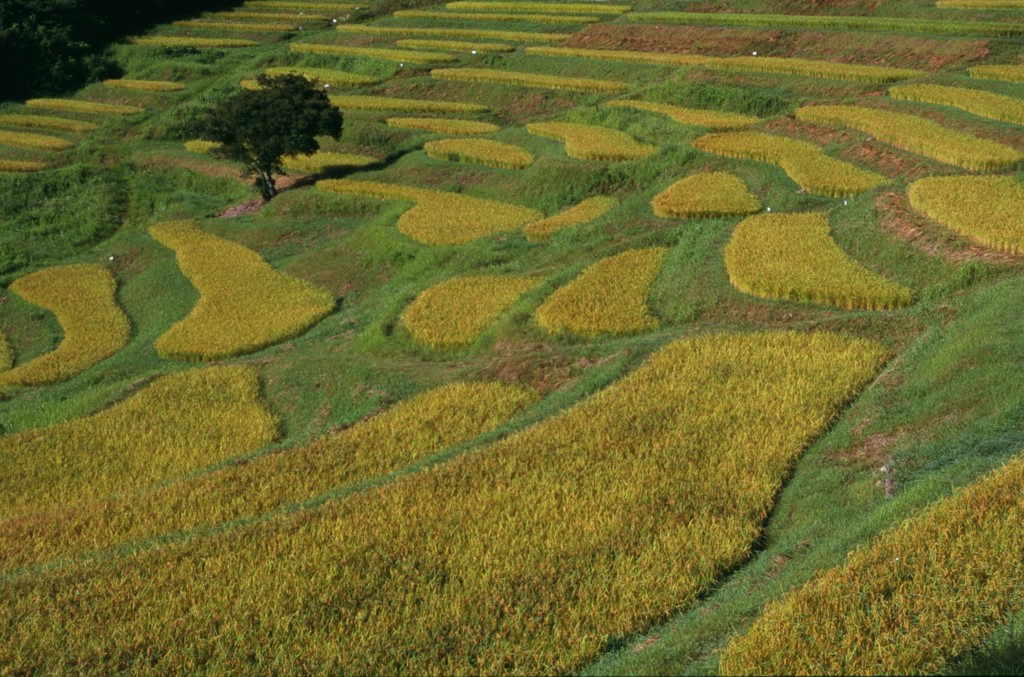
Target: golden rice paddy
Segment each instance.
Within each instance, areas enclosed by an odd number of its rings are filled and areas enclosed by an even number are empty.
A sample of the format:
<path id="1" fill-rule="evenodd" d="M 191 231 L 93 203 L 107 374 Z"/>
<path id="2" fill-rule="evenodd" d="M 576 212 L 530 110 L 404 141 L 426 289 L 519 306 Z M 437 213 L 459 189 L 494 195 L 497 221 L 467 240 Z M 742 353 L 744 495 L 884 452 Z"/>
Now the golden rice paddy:
<path id="1" fill-rule="evenodd" d="M 565 154 L 576 159 L 620 162 L 641 159 L 656 152 L 657 148 L 652 145 L 640 142 L 624 132 L 601 126 L 573 123 L 546 122 L 526 124 L 526 129 L 531 134 L 557 140 L 565 145 Z"/>
<path id="2" fill-rule="evenodd" d="M 726 172 L 705 172 L 691 175 L 676 182 L 654 197 L 651 203 L 654 213 L 661 218 L 696 218 L 712 216 L 752 214 L 761 210 L 763 206 L 739 178 Z"/>
<path id="3" fill-rule="evenodd" d="M 520 147 L 512 144 L 484 139 L 442 139 L 425 143 L 423 149 L 429 157 L 440 160 L 470 163 L 505 169 L 525 169 L 535 161 L 533 155 Z"/>
<path id="4" fill-rule="evenodd" d="M 595 196 L 586 199 L 575 205 L 555 215 L 527 225 L 524 231 L 528 241 L 546 241 L 554 233 L 564 229 L 590 222 L 603 216 L 615 207 L 618 203 L 617 199 L 604 196 Z"/>
<path id="5" fill-rule="evenodd" d="M 971 240 L 997 250 L 1018 254 L 1024 251 L 1024 187 L 1012 176 L 950 176 L 946 177 L 925 177 L 908 186 L 908 196 L 914 208 Z"/>

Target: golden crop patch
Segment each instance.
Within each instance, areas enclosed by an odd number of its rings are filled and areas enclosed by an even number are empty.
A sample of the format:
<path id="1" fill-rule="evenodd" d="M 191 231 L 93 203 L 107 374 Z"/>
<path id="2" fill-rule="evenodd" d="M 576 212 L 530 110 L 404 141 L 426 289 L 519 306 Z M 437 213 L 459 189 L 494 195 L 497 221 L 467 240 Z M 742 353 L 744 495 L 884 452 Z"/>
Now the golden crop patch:
<path id="1" fill-rule="evenodd" d="M 629 83 L 615 81 L 548 75 L 488 68 L 446 68 L 431 70 L 431 77 L 450 81 L 473 82 L 523 87 L 530 87 L 572 91 L 586 93 L 615 93 L 628 89 Z"/>
<path id="2" fill-rule="evenodd" d="M 157 80 L 146 80 L 121 78 L 119 79 L 108 79 L 103 81 L 103 85 L 108 88 L 135 91 L 164 92 L 170 92 L 185 90 L 185 85 L 181 83 L 177 82 Z"/>
<path id="3" fill-rule="evenodd" d="M 660 103 L 632 100 L 613 100 L 605 105 L 620 107 L 625 107 L 664 115 L 676 122 L 683 125 L 701 127 L 713 130 L 729 130 L 749 127 L 762 121 L 756 117 L 714 110 L 689 108 Z"/>
<path id="4" fill-rule="evenodd" d="M 426 64 L 448 63 L 455 60 L 454 56 L 439 52 L 406 50 L 386 48 L 366 47 L 358 47 L 330 44 L 308 43 L 289 43 L 289 49 L 294 52 L 333 55 L 370 57 L 385 60 L 405 63 Z"/>
<path id="5" fill-rule="evenodd" d="M 16 114 L 0 114 L 0 125 L 5 125 L 32 128 L 50 129 L 81 134 L 95 130 L 99 126 L 94 123 L 53 116 Z"/>
<path id="6" fill-rule="evenodd" d="M 555 231 L 586 223 L 597 219 L 606 214 L 618 204 L 618 199 L 602 196 L 596 196 L 588 198 L 573 206 L 555 215 L 530 224 L 524 230 L 526 237 L 529 241 L 546 241 Z"/>
<path id="7" fill-rule="evenodd" d="M 381 80 L 378 78 L 334 69 L 298 66 L 290 67 L 273 67 L 265 69 L 265 74 L 269 76 L 292 75 L 299 75 L 311 80 L 334 87 L 359 86 L 376 84 Z"/>
<path id="8" fill-rule="evenodd" d="M 616 383 L 555 416 L 432 470 L 280 520 L 212 535 L 118 559 L 24 575 L 0 590 L 6 621 L 0 639 L 0 663 L 22 672 L 47 672 L 72 663 L 80 670 L 243 671 L 270 665 L 282 672 L 300 672 L 311 664 L 327 672 L 417 674 L 574 673 L 607 648 L 612 638 L 631 636 L 687 607 L 747 558 L 793 462 L 881 367 L 887 353 L 875 342 L 827 333 L 765 332 L 709 335 L 673 341 Z M 177 651 L 182 637 L 189 637 L 190 652 Z"/>
<path id="9" fill-rule="evenodd" d="M 429 157 L 440 160 L 472 163 L 499 168 L 512 169 L 525 169 L 535 161 L 533 155 L 516 145 L 485 139 L 442 139 L 425 143 L 423 149 Z"/>
<path id="10" fill-rule="evenodd" d="M 403 213 L 397 224 L 399 230 L 418 242 L 434 245 L 458 245 L 506 231 L 516 230 L 543 217 L 535 210 L 517 205 L 478 198 L 462 194 L 379 182 L 341 179 L 317 181 L 318 188 L 337 193 L 415 202 L 415 206 Z"/>
<path id="11" fill-rule="evenodd" d="M 800 120 L 816 124 L 854 128 L 898 148 L 956 166 L 979 171 L 993 171 L 1011 168 L 1024 157 L 1020 152 L 1009 146 L 961 132 L 955 131 L 918 116 L 856 106 L 837 105 L 833 106 L 814 106 L 801 108 L 796 111 L 796 117 Z"/>
<path id="12" fill-rule="evenodd" d="M 1024 125 L 1024 100 L 982 90 L 926 84 L 909 84 L 890 88 L 889 96 L 895 99 L 921 102 L 954 107 L 982 117 L 1015 124 Z"/>
<path id="13" fill-rule="evenodd" d="M 506 43 L 482 42 L 474 42 L 450 40 L 408 39 L 401 39 L 396 41 L 396 46 L 411 49 L 444 50 L 456 52 L 491 53 L 511 52 L 515 50 L 515 45 Z"/>
<path id="14" fill-rule="evenodd" d="M 282 165 L 286 170 L 311 173 L 316 173 L 332 167 L 364 167 L 379 161 L 372 156 L 324 151 L 318 151 L 308 156 L 301 155 L 285 156 L 282 160 Z"/>
<path id="15" fill-rule="evenodd" d="M 652 145 L 640 142 L 624 132 L 601 126 L 575 123 L 546 122 L 526 124 L 526 128 L 529 133 L 542 137 L 556 139 L 564 144 L 566 155 L 577 159 L 607 161 L 626 161 L 640 159 L 656 152 L 657 148 Z"/>
<path id="16" fill-rule="evenodd" d="M 13 366 L 14 358 L 14 354 L 6 337 L 4 334 L 0 333 L 0 374 L 8 370 Z"/>
<path id="17" fill-rule="evenodd" d="M 1020 83 L 1024 82 L 1024 65 L 1014 65 L 1006 64 L 1004 65 L 985 65 L 968 68 L 968 72 L 973 78 L 1002 80 L 1010 82 Z"/>
<path id="18" fill-rule="evenodd" d="M 382 26 L 362 24 L 339 24 L 335 30 L 346 34 L 395 37 L 484 40 L 496 40 L 522 43 L 561 42 L 568 38 L 568 34 L 474 29 L 405 27 L 399 26 Z"/>
<path id="19" fill-rule="evenodd" d="M 779 166 L 801 187 L 811 193 L 835 198 L 850 197 L 872 189 L 886 181 L 884 176 L 826 155 L 821 148 L 810 142 L 759 132 L 726 132 L 704 135 L 695 140 L 694 147 L 699 150 L 722 156 L 767 162 Z"/>
<path id="20" fill-rule="evenodd" d="M 661 218 L 695 218 L 724 215 L 743 215 L 757 212 L 762 209 L 762 205 L 740 178 L 725 172 L 704 172 L 691 175 L 676 182 L 654 197 L 651 203 L 654 213 Z"/>
<path id="21" fill-rule="evenodd" d="M 222 145 L 220 142 L 198 139 L 194 140 L 190 140 L 185 142 L 184 146 L 187 151 L 202 154 L 208 154 Z"/>
<path id="22" fill-rule="evenodd" d="M 663 247 L 630 250 L 606 258 L 588 267 L 576 278 L 552 294 L 535 312 L 538 324 L 549 332 L 559 334 L 569 333 L 592 337 L 604 334 L 616 335 L 634 333 L 655 328 L 659 325 L 658 319 L 650 313 L 647 304 L 647 293 L 660 271 L 663 258 L 668 250 Z"/>
<path id="23" fill-rule="evenodd" d="M 255 46 L 260 43 L 252 40 L 233 38 L 214 38 L 171 36 L 143 36 L 141 37 L 134 37 L 129 40 L 132 45 L 158 47 L 188 47 L 217 49 L 228 48 L 241 48 Z"/>
<path id="24" fill-rule="evenodd" d="M 69 99 L 38 98 L 26 100 L 25 105 L 31 107 L 60 112 L 66 112 L 103 115 L 133 115 L 145 112 L 143 108 L 136 106 Z"/>
<path id="25" fill-rule="evenodd" d="M 401 313 L 401 321 L 415 340 L 434 348 L 450 348 L 472 344 L 483 330 L 516 302 L 521 295 L 541 280 L 536 277 L 479 275 L 451 278 L 424 291 Z"/>
<path id="26" fill-rule="evenodd" d="M 254 252 L 243 246 L 204 232 L 190 222 L 164 222 L 150 227 L 149 232 L 160 243 L 174 250 L 178 266 L 198 291 L 199 299 L 192 311 L 156 340 L 156 348 L 161 357 L 190 360 L 210 360 L 252 352 L 301 334 L 331 311 L 336 302 L 329 292 L 308 282 L 276 271 Z"/>
<path id="27" fill-rule="evenodd" d="M 172 21 L 172 25 L 183 28 L 218 30 L 260 32 L 284 32 L 293 30 L 298 22 L 260 22 L 200 19 Z"/>
<path id="28" fill-rule="evenodd" d="M 469 120 L 442 118 L 414 117 L 391 117 L 384 120 L 389 127 L 430 132 L 449 135 L 465 135 L 486 134 L 498 131 L 499 127 L 491 123 L 481 122 Z"/>
<path id="29" fill-rule="evenodd" d="M 16 132 L 0 130 L 0 145 L 4 145 L 17 148 L 35 150 L 58 151 L 65 150 L 72 147 L 74 143 L 63 138 L 43 134 L 24 132 Z"/>
<path id="30" fill-rule="evenodd" d="M 50 164 L 46 162 L 37 161 L 0 159 L 0 172 L 13 172 L 15 173 L 40 171 L 49 168 Z"/>
<path id="31" fill-rule="evenodd" d="M 61 326 L 64 335 L 57 348 L 0 375 L 0 387 L 38 385 L 66 380 L 117 352 L 127 344 L 131 335 L 131 326 L 116 298 L 116 280 L 107 268 L 93 264 L 74 264 L 44 269 L 17 279 L 8 288 L 28 302 L 52 312 Z"/>
<path id="32" fill-rule="evenodd" d="M 453 2 L 449 2 L 445 5 L 448 9 L 455 10 L 513 12 L 568 13 L 595 14 L 605 14 L 616 15 L 630 11 L 631 7 L 627 5 L 598 4 L 593 2 L 583 3 L 522 2 L 495 2 L 468 0 L 458 0 Z"/>
<path id="33" fill-rule="evenodd" d="M 484 112 L 488 109 L 482 105 L 473 103 L 419 99 L 412 99 L 365 95 L 339 95 L 330 97 L 332 104 L 343 110 L 363 110 L 400 111 L 430 113 L 451 113 L 462 114 Z"/>
<path id="34" fill-rule="evenodd" d="M 807 213 L 759 214 L 747 218 L 738 225 L 724 251 L 725 266 L 731 282 L 740 291 L 764 298 L 824 303 L 850 309 L 884 310 L 905 307 L 914 301 L 913 293 L 907 288 L 880 277 L 849 257 L 830 236 L 827 214 L 820 212 Z"/>
<path id="35" fill-rule="evenodd" d="M 454 382 L 412 397 L 383 412 L 340 431 L 330 432 L 305 445 L 248 458 L 245 463 L 227 464 L 149 491 L 109 496 L 86 505 L 48 511 L 25 518 L 0 521 L 0 571 L 30 565 L 170 533 L 184 532 L 239 519 L 252 519 L 278 511 L 294 509 L 306 501 L 397 470 L 487 432 L 509 420 L 539 399 L 537 392 L 529 388 L 497 382 Z M 251 402 L 247 406 L 261 436 L 248 432 L 242 442 L 232 442 L 232 456 L 264 445 L 273 435 L 272 421 Z M 227 419 L 224 423 L 204 412 L 209 426 L 242 425 L 242 416 L 229 410 L 214 413 Z M 188 437 L 200 435 L 203 428 L 193 422 Z M 215 400 L 212 406 L 224 409 L 228 401 Z M 188 405 L 192 408 L 210 400 L 206 397 Z M 154 423 L 166 422 L 167 413 Z"/>
<path id="36" fill-rule="evenodd" d="M 951 176 L 947 177 L 925 177 L 908 186 L 908 196 L 913 207 L 936 221 L 976 242 L 992 248 L 1017 254 L 1024 253 L 1024 187 L 1011 176 Z"/>
<path id="37" fill-rule="evenodd" d="M 468 12 L 446 11 L 420 10 L 399 10 L 392 13 L 396 18 L 468 21 L 484 21 L 488 22 L 503 21 L 546 24 L 580 24 L 600 21 L 601 17 L 590 15 L 568 15 L 541 13 L 532 14 L 513 12 Z"/>
<path id="38" fill-rule="evenodd" d="M 76 503 L 115 494 L 124 494 L 214 464 L 218 461 L 257 449 L 271 442 L 276 434 L 276 423 L 260 399 L 258 375 L 249 367 L 230 366 L 188 371 L 161 377 L 132 396 L 94 414 L 43 428 L 23 431 L 0 438 L 4 453 L 0 455 L 0 514 L 5 519 L 61 508 L 66 510 Z"/>

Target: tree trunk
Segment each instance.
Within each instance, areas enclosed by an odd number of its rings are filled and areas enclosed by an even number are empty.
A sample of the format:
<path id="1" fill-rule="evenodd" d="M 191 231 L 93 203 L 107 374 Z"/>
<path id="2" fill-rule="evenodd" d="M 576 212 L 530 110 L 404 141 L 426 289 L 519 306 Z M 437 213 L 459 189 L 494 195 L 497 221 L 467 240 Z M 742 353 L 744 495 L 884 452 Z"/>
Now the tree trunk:
<path id="1" fill-rule="evenodd" d="M 268 201 L 278 194 L 274 180 L 270 171 L 265 169 L 261 171 L 261 177 L 258 182 L 263 198 Z"/>

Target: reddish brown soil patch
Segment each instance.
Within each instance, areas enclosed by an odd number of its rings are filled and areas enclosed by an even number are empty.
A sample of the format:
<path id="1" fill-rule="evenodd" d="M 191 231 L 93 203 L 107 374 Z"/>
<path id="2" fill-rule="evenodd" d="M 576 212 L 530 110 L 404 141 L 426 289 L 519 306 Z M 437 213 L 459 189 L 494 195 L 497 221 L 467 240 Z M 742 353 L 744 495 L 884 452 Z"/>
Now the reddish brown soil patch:
<path id="1" fill-rule="evenodd" d="M 220 214 L 218 218 L 234 218 L 247 215 L 254 214 L 260 211 L 267 202 L 262 198 L 255 198 L 241 204 L 230 207 Z"/>
<path id="2" fill-rule="evenodd" d="M 796 32 L 787 38 L 787 56 L 850 63 L 909 68 L 937 71 L 954 65 L 961 67 L 987 57 L 990 53 L 988 42 L 983 40 L 935 39 L 865 33 L 845 33 L 838 40 L 835 32 Z"/>
<path id="3" fill-rule="evenodd" d="M 871 435 L 849 449 L 830 455 L 830 458 L 846 464 L 868 467 L 881 466 L 887 462 L 895 445 L 907 436 L 907 431 L 899 429 Z"/>
<path id="4" fill-rule="evenodd" d="M 654 635 L 638 643 L 634 646 L 632 650 L 636 653 L 642 652 L 660 640 L 660 635 Z"/>
<path id="5" fill-rule="evenodd" d="M 577 48 L 621 50 L 726 56 L 734 56 L 765 48 L 766 43 L 773 43 L 782 35 L 782 31 L 703 27 L 616 24 L 595 24 L 574 35 L 564 46 Z"/>

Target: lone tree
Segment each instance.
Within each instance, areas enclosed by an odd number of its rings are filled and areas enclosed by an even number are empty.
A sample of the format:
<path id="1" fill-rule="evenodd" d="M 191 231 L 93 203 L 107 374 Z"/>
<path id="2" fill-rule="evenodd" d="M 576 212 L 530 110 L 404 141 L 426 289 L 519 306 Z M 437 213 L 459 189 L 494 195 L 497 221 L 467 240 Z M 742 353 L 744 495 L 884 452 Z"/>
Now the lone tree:
<path id="1" fill-rule="evenodd" d="M 332 106 L 326 93 L 309 80 L 299 75 L 266 76 L 257 76 L 258 89 L 239 91 L 198 117 L 195 128 L 199 136 L 222 144 L 212 152 L 218 156 L 244 163 L 247 174 L 256 177 L 256 183 L 265 199 L 270 201 L 277 193 L 273 175 L 282 173 L 281 158 L 290 155 L 309 155 L 320 149 L 316 136 L 340 137 L 343 122 L 342 113 Z"/>

